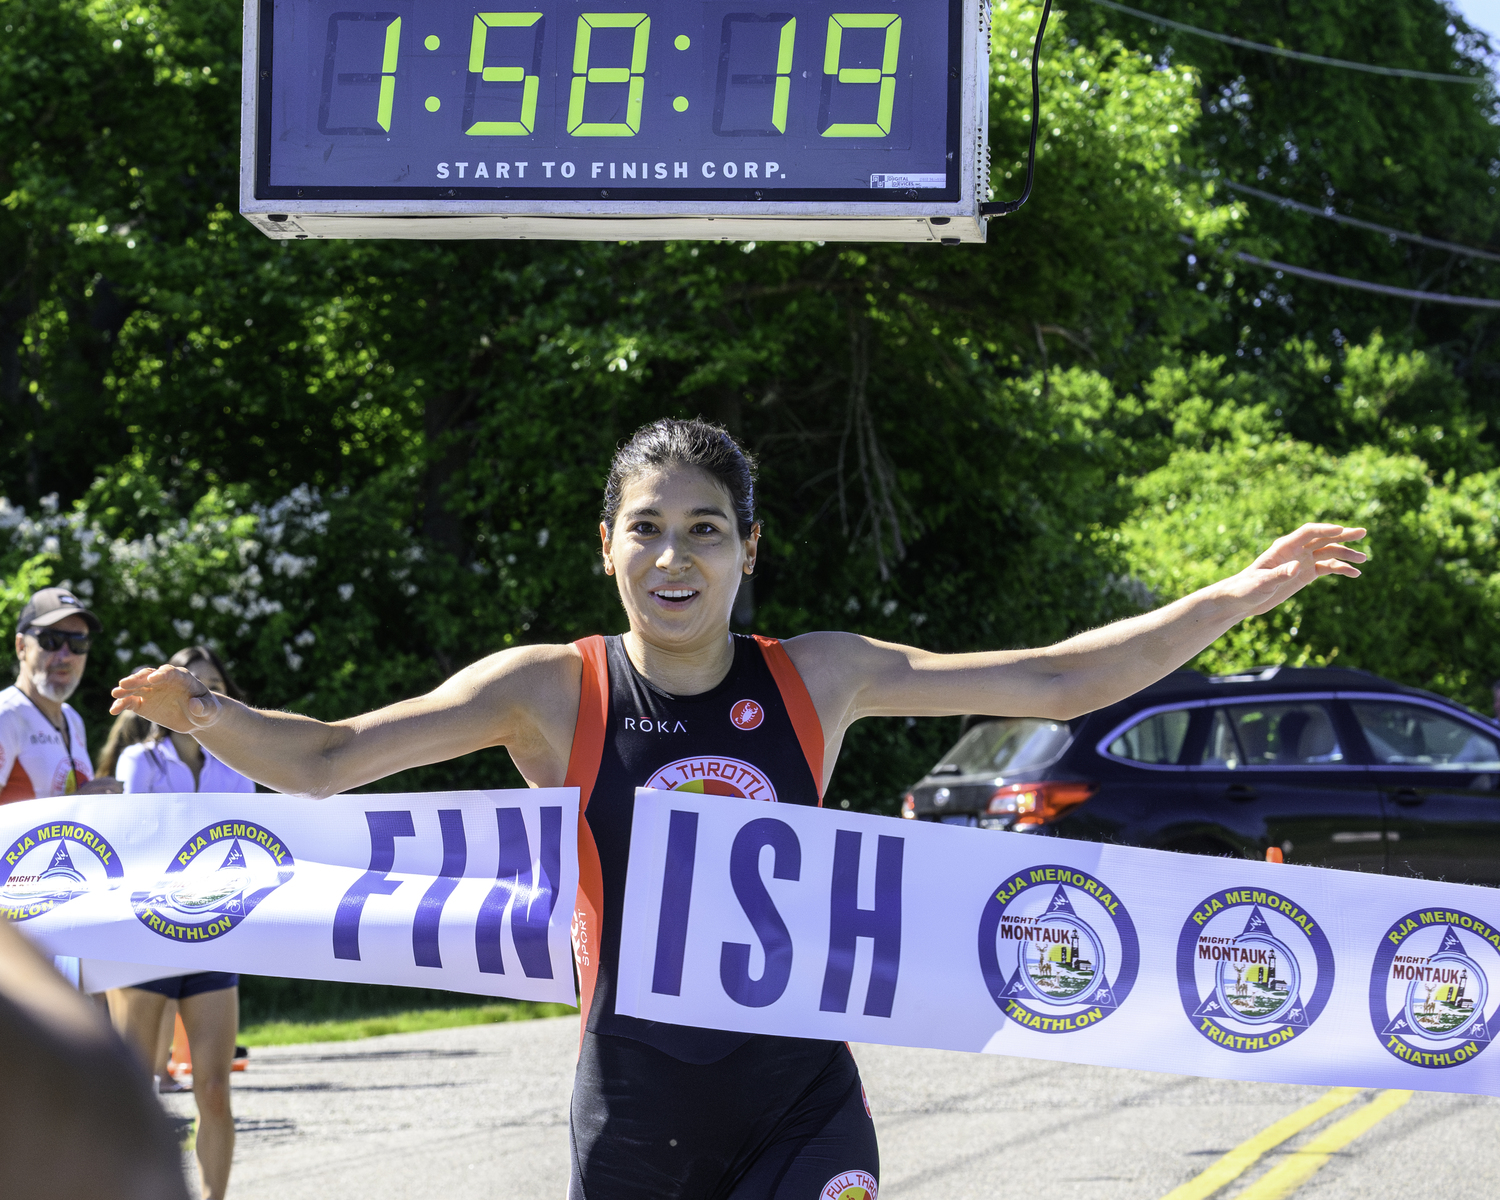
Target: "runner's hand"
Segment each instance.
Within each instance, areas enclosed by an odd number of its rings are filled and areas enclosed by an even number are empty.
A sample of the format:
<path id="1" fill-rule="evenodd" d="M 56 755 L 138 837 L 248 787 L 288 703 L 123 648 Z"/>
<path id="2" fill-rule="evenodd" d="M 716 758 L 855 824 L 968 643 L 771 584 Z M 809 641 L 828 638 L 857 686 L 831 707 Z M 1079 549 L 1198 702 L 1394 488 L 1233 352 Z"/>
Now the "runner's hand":
<path id="1" fill-rule="evenodd" d="M 130 711 L 176 732 L 190 734 L 207 728 L 218 721 L 224 710 L 221 699 L 189 671 L 175 666 L 164 666 L 156 669 L 144 668 L 121 680 L 111 693 L 115 698 L 110 709 L 111 716 Z"/>
<path id="2" fill-rule="evenodd" d="M 1358 577 L 1361 573 L 1353 564 L 1367 562 L 1368 555 L 1342 543 L 1364 539 L 1366 529 L 1333 524 L 1309 523 L 1276 541 L 1247 568 L 1224 582 L 1232 594 L 1249 602 L 1253 614 L 1266 613 L 1320 576 L 1331 574 Z"/>

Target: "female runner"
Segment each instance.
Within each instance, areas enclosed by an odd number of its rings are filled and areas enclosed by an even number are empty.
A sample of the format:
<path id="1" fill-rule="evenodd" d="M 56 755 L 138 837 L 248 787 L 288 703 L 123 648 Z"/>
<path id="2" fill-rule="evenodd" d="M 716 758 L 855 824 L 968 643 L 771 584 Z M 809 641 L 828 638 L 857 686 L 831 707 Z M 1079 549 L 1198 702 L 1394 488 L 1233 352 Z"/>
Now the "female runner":
<path id="1" fill-rule="evenodd" d="M 193 1090 L 199 1118 L 195 1147 L 206 1200 L 224 1200 L 231 1168 L 235 1136 L 230 1083 L 239 1017 L 238 975 L 220 972 L 198 972 L 139 983 L 108 992 L 111 1013 L 120 1034 L 155 1073 L 167 1054 L 161 1046 L 165 1013 L 172 1001 L 181 1015 L 192 1056 Z M 127 794 L 154 792 L 254 793 L 254 783 L 213 758 L 190 736 L 156 726 L 146 740 L 125 749 L 119 758 L 117 773 Z M 244 699 L 217 655 L 209 646 L 191 646 L 173 655 L 168 665 L 188 671 L 205 689 L 237 701 Z M 159 1074 L 159 1086 L 168 1080 Z"/>
<path id="2" fill-rule="evenodd" d="M 662 420 L 640 430 L 615 456 L 606 486 L 601 534 L 604 570 L 615 578 L 630 626 L 623 636 L 505 650 L 462 670 L 430 694 L 331 725 L 299 715 L 255 710 L 214 693 L 188 672 L 166 666 L 122 679 L 111 711 L 133 710 L 168 728 L 191 733 L 222 762 L 278 791 L 323 798 L 412 767 L 503 744 L 530 785 L 580 787 L 580 889 L 574 923 L 575 949 L 588 948 L 581 971 L 584 1029 L 571 1109 L 572 1200 L 648 1197 L 811 1200 L 840 1175 L 856 1171 L 878 1180 L 876 1139 L 852 1056 L 842 1043 L 685 1028 L 615 1014 L 615 976 L 634 790 L 671 763 L 692 756 L 740 758 L 769 780 L 780 803 L 819 804 L 848 726 L 865 716 L 1000 714 L 1069 719 L 1127 697 L 1189 660 L 1240 620 L 1268 610 L 1324 573 L 1357 576 L 1365 554 L 1340 543 L 1364 537 L 1364 529 L 1312 523 L 1279 540 L 1243 571 L 1163 608 L 1039 649 L 944 655 L 833 631 L 780 641 L 731 635 L 728 622 L 740 579 L 754 570 L 758 541 L 751 461 L 725 431 L 699 421 Z"/>

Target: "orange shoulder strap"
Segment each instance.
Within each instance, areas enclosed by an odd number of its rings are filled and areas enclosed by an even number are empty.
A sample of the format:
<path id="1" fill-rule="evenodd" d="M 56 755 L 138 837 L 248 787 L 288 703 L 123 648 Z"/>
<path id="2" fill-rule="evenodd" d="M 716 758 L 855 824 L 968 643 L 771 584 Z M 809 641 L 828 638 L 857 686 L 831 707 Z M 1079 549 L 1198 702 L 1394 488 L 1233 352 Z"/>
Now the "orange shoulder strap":
<path id="1" fill-rule="evenodd" d="M 608 708 L 608 670 L 604 636 L 594 635 L 573 643 L 582 654 L 583 664 L 578 715 L 564 785 L 580 788 L 580 812 L 586 809 L 596 778 L 602 754 Z"/>
<path id="2" fill-rule="evenodd" d="M 823 796 L 823 770 L 825 746 L 821 723 L 806 686 L 782 643 L 777 640 L 756 635 L 754 640 L 758 643 L 782 697 L 812 775 L 821 807 Z"/>
<path id="3" fill-rule="evenodd" d="M 595 635 L 575 642 L 583 659 L 578 715 L 564 786 L 576 786 L 580 790 L 578 832 L 579 884 L 571 930 L 571 936 L 580 985 L 580 1048 L 595 993 L 604 915 L 601 859 L 585 813 L 600 766 L 608 711 L 608 669 L 604 637 Z"/>

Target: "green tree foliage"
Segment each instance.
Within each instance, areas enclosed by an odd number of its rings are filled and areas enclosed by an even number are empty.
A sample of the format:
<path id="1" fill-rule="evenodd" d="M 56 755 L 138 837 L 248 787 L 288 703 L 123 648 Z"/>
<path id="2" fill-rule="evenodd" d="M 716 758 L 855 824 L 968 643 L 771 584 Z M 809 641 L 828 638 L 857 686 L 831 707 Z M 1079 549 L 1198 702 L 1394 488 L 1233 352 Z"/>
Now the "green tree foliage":
<path id="1" fill-rule="evenodd" d="M 100 468 L 128 452 L 131 440 L 105 404 L 100 382 L 114 367 L 115 338 L 133 310 L 151 302 L 144 260 L 170 256 L 220 198 L 231 194 L 237 166 L 233 142 L 226 140 L 224 115 L 234 107 L 238 78 L 238 10 L 227 4 L 171 7 L 112 0 L 8 1 L 0 4 L 0 239 L 6 251 L 0 273 L 0 405 L 4 405 L 6 485 L 10 495 L 81 494 Z"/>
<path id="2" fill-rule="evenodd" d="M 1489 683 L 1500 674 L 1500 654 L 1490 633 L 1500 599 L 1500 559 L 1495 528 L 1500 516 L 1500 475 L 1493 471 L 1438 484 L 1420 459 L 1363 446 L 1341 457 L 1277 434 L 1248 434 L 1212 447 L 1185 451 L 1139 482 L 1140 510 L 1120 533 L 1143 582 L 1167 597 L 1182 594 L 1234 570 L 1281 532 L 1308 518 L 1346 519 L 1369 526 L 1373 557 L 1364 580 L 1331 580 L 1234 629 L 1196 663 L 1215 673 L 1261 664 L 1360 667 L 1436 690 L 1488 711 Z"/>
<path id="3" fill-rule="evenodd" d="M 1359 63 L 1473 77 L 1473 86 L 1385 76 L 1289 59 L 1204 38 L 1077 0 L 1069 19 L 1088 37 L 1110 36 L 1197 76 L 1202 109 L 1186 159 L 1210 178 L 1246 185 L 1314 207 L 1437 239 L 1500 252 L 1500 95 L 1485 67 L 1494 47 L 1438 0 L 1337 0 L 1313 5 L 1257 0 L 1134 0 L 1131 6 L 1179 22 L 1261 43 Z M 1202 246 L 1188 274 L 1222 303 L 1222 317 L 1201 339 L 1214 353 L 1255 357 L 1271 353 L 1288 338 L 1311 338 L 1325 348 L 1366 341 L 1377 328 L 1406 345 L 1435 349 L 1475 385 L 1474 401 L 1493 423 L 1500 397 L 1500 312 L 1409 302 L 1282 275 L 1223 257 L 1224 246 Z M 1221 187 L 1218 198 L 1242 202 L 1246 220 L 1230 246 L 1310 269 L 1405 288 L 1500 299 L 1500 264 L 1353 228 Z"/>
<path id="4" fill-rule="evenodd" d="M 11 273 L 0 279 L 0 567 L 7 615 L 40 583 L 66 580 L 91 598 L 109 628 L 81 698 L 97 737 L 110 674 L 204 638 L 221 647 L 257 701 L 337 718 L 431 687 L 457 667 L 504 646 L 622 629 L 623 617 L 598 561 L 599 488 L 613 447 L 645 420 L 701 414 L 727 424 L 761 456 L 766 537 L 758 576 L 737 607 L 738 627 L 783 635 L 831 625 L 946 650 L 1036 644 L 1135 610 L 1252 551 L 1255 536 L 1345 499 L 1358 463 L 1392 496 L 1450 513 L 1486 511 L 1491 437 L 1453 355 L 1418 351 L 1404 331 L 1341 348 L 1294 323 L 1255 354 L 1198 355 L 1240 302 L 1218 286 L 1198 288 L 1183 245 L 1221 246 L 1246 216 L 1201 179 L 1200 79 L 1115 31 L 1059 13 L 1045 53 L 1036 199 L 977 248 L 777 244 L 271 243 L 234 214 L 238 137 L 239 6 L 0 0 L 0 231 Z M 868 722 L 849 738 L 832 797 L 885 806 L 941 752 L 956 723 Z M 1039 7 L 1008 0 L 996 6 L 991 108 L 997 197 L 1019 190 L 1030 117 L 1027 60 Z M 1473 665 L 1436 633 L 1401 659 L 1321 634 L 1283 653 L 1332 655 L 1469 695 Z M 384 786 L 494 786 L 516 781 L 502 753 L 490 752 Z M 1277 473 L 1242 470 L 1264 444 L 1316 483 L 1278 497 Z M 1233 542 L 1203 541 L 1195 512 L 1239 512 Z M 1407 544 L 1428 551 L 1453 515 L 1411 525 Z"/>

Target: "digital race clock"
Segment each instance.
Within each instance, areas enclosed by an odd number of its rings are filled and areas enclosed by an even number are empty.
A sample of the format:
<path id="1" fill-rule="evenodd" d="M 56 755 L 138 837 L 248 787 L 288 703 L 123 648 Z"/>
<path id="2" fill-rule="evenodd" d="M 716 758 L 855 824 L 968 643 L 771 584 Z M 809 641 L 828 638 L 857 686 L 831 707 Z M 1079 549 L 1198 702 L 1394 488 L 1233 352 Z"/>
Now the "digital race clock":
<path id="1" fill-rule="evenodd" d="M 493 0 L 246 0 L 241 212 L 271 237 L 347 237 L 640 239 L 644 238 L 983 241 L 987 151 L 988 0 L 510 0 L 510 9 Z"/>

